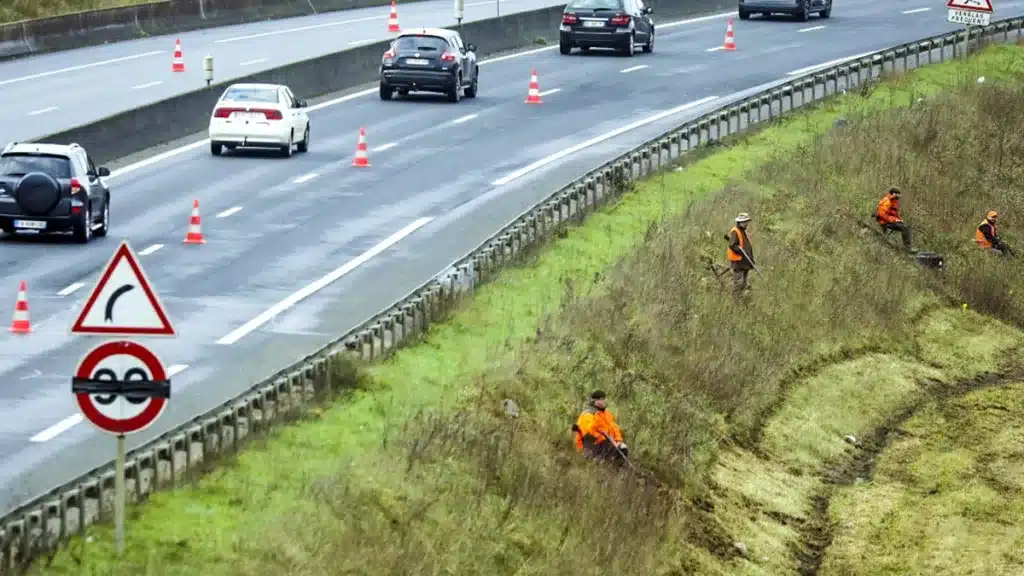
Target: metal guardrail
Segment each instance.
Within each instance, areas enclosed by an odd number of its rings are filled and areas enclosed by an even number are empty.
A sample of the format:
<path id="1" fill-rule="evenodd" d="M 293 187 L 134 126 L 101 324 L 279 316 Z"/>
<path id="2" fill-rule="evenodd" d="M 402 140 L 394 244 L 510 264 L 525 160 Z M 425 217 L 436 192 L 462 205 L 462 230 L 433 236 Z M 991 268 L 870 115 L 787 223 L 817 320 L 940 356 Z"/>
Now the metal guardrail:
<path id="1" fill-rule="evenodd" d="M 622 183 L 647 176 L 695 148 L 735 134 L 848 89 L 857 88 L 889 74 L 948 60 L 988 42 L 1014 42 L 1024 34 L 1024 18 L 1011 18 L 966 32 L 958 31 L 885 49 L 870 55 L 814 71 L 706 113 L 618 157 L 553 193 L 417 290 L 376 315 L 320 351 L 296 363 L 219 408 L 198 417 L 127 454 L 126 485 L 129 502 L 134 503 L 153 492 L 179 485 L 186 477 L 207 468 L 211 459 L 239 449 L 248 436 L 282 422 L 318 397 L 331 394 L 334 369 L 350 358 L 367 362 L 384 358 L 397 348 L 413 343 L 457 304 L 458 300 L 561 230 L 591 213 L 622 193 Z M 114 470 L 112 462 L 38 498 L 0 519 L 0 574 L 8 574 L 28 560 L 54 551 L 63 541 L 97 522 L 113 517 Z"/>

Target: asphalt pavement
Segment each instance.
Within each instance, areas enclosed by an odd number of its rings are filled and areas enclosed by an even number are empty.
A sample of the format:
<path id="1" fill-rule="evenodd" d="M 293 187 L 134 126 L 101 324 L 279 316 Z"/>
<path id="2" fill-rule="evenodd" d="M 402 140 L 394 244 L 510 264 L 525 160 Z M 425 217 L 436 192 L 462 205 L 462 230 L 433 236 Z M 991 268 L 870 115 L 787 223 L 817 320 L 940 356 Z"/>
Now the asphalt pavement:
<path id="1" fill-rule="evenodd" d="M 204 87 L 203 58 L 213 56 L 215 81 L 223 81 L 396 36 L 387 32 L 389 5 L 186 32 L 21 58 L 0 63 L 0 141 L 23 140 L 47 135 Z M 400 28 L 451 26 L 455 24 L 452 0 L 433 0 L 397 4 Z M 555 0 L 474 0 L 465 2 L 463 23 L 560 4 Z M 187 72 L 178 74 L 171 71 L 175 39 L 180 39 Z"/>
<path id="2" fill-rule="evenodd" d="M 480 96 L 453 105 L 431 96 L 382 102 L 374 90 L 316 103 L 311 109 L 312 143 L 310 152 L 285 159 L 259 153 L 213 157 L 203 140 L 156 160 L 117 169 L 109 183 L 113 192 L 111 236 L 86 246 L 48 239 L 22 238 L 0 240 L 1 288 L 8 291 L 11 309 L 20 280 L 27 280 L 34 335 L 0 335 L 0 507 L 3 511 L 113 458 L 114 440 L 81 421 L 69 390 L 69 378 L 80 357 L 99 340 L 67 333 L 98 273 L 122 237 L 131 240 L 180 334 L 177 339 L 146 339 L 174 373 L 171 405 L 154 427 L 128 438 L 129 449 L 211 408 L 330 341 L 438 274 L 524 210 L 587 170 L 739 93 L 824 63 L 951 30 L 943 9 L 921 0 L 874 0 L 836 8 L 830 20 L 735 20 L 736 52 L 721 51 L 728 13 L 659 27 L 655 52 L 628 58 L 597 52 L 560 56 L 555 46 L 499 59 L 481 66 Z M 207 245 L 182 245 L 193 198 L 199 199 Z M 360 126 L 367 129 L 371 169 L 351 166 Z M 543 105 L 525 105 L 530 69 L 537 69 Z M 346 265 L 370 250 L 380 252 L 345 274 Z M 1021 13 L 1021 8 L 1002 5 L 1000 18 Z"/>

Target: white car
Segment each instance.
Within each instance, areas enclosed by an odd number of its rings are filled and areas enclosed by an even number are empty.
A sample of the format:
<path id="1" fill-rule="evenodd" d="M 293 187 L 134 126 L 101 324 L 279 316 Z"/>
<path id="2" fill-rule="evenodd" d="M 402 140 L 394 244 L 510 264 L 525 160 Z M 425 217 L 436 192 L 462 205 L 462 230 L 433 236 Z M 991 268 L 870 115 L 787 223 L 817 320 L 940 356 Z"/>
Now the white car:
<path id="1" fill-rule="evenodd" d="M 286 157 L 292 155 L 293 146 L 300 152 L 307 152 L 309 147 L 310 129 L 309 118 L 305 111 L 306 102 L 296 98 L 288 86 L 272 84 L 233 84 L 227 88 L 218 101 L 210 118 L 209 135 L 212 155 L 220 155 L 224 146 L 231 150 L 240 147 L 279 147 Z"/>

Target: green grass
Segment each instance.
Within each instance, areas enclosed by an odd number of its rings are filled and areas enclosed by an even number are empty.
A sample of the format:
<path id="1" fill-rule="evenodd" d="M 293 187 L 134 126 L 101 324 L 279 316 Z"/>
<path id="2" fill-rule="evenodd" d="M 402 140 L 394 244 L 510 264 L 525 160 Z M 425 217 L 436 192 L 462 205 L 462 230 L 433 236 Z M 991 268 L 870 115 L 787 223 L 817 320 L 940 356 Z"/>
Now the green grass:
<path id="1" fill-rule="evenodd" d="M 57 16 L 80 12 L 102 9 L 121 7 L 147 3 L 154 0 L 4 0 L 0 5 L 0 24 Z"/>
<path id="2" fill-rule="evenodd" d="M 900 427 L 891 447 L 879 458 L 873 481 L 845 488 L 833 501 L 832 514 L 840 529 L 824 563 L 823 575 L 860 573 L 912 575 L 937 573 L 1003 575 L 1024 573 L 1024 425 L 1024 384 L 1018 383 L 1005 388 L 980 390 L 952 400 L 931 403 Z"/>
<path id="3" fill-rule="evenodd" d="M 1024 200 L 1018 163 L 988 166 L 999 144 L 1010 158 L 1024 156 L 1024 117 L 1014 108 L 1022 101 L 1023 49 L 1001 45 L 969 61 L 938 65 L 787 119 L 675 172 L 653 178 L 519 269 L 506 271 L 419 345 L 365 371 L 365 387 L 208 476 L 194 487 L 155 495 L 128 519 L 126 557 L 112 560 L 109 527 L 93 527 L 88 541 L 77 539 L 42 573 L 57 574 L 539 574 L 787 574 L 797 569 L 822 519 L 813 504 L 833 491 L 825 479 L 858 451 L 842 438 L 868 436 L 894 414 L 999 366 L 1022 345 L 1018 327 L 1024 299 L 988 287 L 1012 284 L 1020 272 L 985 259 L 963 243 L 991 200 L 1007 213 Z M 629 477 L 582 462 L 572 450 L 569 428 L 587 391 L 606 388 L 637 460 L 658 475 L 665 487 L 653 492 Z M 911 265 L 858 223 L 893 180 L 902 183 L 908 220 L 948 257 L 949 269 L 941 277 Z M 753 279 L 753 296 L 736 304 L 701 265 L 702 254 L 723 261 L 723 235 L 737 211 L 753 213 L 752 241 L 767 280 Z M 956 153 L 954 140 L 962 143 L 957 158 L 976 169 L 953 174 L 937 165 Z M 961 193 L 981 170 L 1001 171 L 998 178 Z M 514 398 L 523 416 L 512 421 L 500 410 L 503 398 Z M 830 130 L 839 116 L 849 119 L 846 129 Z"/>

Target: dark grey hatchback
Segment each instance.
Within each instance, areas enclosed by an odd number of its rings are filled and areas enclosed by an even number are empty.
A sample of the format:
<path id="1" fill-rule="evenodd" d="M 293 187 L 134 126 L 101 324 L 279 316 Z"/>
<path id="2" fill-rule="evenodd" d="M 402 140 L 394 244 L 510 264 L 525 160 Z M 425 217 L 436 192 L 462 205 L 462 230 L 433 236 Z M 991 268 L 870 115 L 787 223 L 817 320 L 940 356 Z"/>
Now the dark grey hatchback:
<path id="1" fill-rule="evenodd" d="M 476 47 L 472 44 L 464 44 L 458 32 L 446 29 L 424 28 L 402 33 L 382 56 L 379 91 L 381 100 L 390 100 L 397 89 L 399 95 L 405 96 L 411 91 L 421 91 L 447 94 L 450 101 L 458 102 L 463 94 L 470 99 L 476 97 L 478 90 L 478 68 L 475 52 Z"/>
<path id="2" fill-rule="evenodd" d="M 633 56 L 636 45 L 641 45 L 644 52 L 653 52 L 655 35 L 655 26 L 651 16 L 653 9 L 645 5 L 643 0 L 571 0 L 564 9 L 562 23 L 560 27 L 560 52 L 564 55 L 569 55 L 573 48 L 578 47 L 585 51 L 591 48 L 614 48 L 628 56 Z"/>

